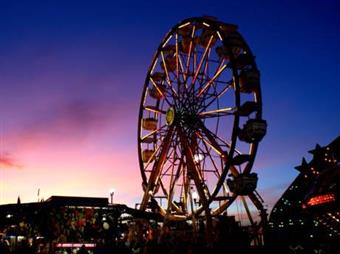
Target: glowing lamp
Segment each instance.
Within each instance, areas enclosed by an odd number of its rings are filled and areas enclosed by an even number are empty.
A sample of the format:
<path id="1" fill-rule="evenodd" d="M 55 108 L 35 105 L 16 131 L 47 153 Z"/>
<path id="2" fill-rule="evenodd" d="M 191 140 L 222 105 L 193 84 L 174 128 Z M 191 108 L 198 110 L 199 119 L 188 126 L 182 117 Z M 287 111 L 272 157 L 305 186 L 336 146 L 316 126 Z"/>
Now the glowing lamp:
<path id="1" fill-rule="evenodd" d="M 105 222 L 103 224 L 103 228 L 106 230 L 108 230 L 110 227 L 109 223 Z"/>

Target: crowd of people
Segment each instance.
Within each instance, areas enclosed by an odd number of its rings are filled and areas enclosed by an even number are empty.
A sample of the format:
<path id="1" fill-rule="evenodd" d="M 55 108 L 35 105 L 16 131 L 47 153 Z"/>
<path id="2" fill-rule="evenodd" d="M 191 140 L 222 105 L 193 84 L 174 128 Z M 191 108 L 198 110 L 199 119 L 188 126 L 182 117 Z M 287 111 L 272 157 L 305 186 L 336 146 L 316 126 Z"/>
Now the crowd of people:
<path id="1" fill-rule="evenodd" d="M 152 222 L 145 220 L 134 220 L 124 224 L 125 227 L 121 226 L 119 234 L 109 234 L 102 238 L 92 239 L 92 243 L 96 243 L 90 248 L 84 245 L 79 248 L 69 248 L 55 247 L 63 240 L 59 236 L 51 242 L 32 242 L 31 246 L 26 239 L 18 242 L 16 248 L 9 252 L 9 248 L 5 250 L 0 249 L 0 253 L 12 253 L 19 254 L 23 253 L 27 254 L 34 253 L 48 254 L 52 253 L 59 254 L 109 254 L 113 253 L 132 254 L 142 254 L 163 253 L 167 254 L 211 253 L 221 253 L 221 251 L 228 249 L 232 254 L 243 253 L 250 253 L 250 249 L 248 249 L 250 238 L 249 240 L 248 234 L 235 224 L 231 224 L 227 222 L 214 223 L 213 227 L 210 232 L 206 231 L 204 222 L 200 223 L 195 227 L 186 223 L 167 224 Z M 5 246 L 5 241 L 2 240 Z"/>

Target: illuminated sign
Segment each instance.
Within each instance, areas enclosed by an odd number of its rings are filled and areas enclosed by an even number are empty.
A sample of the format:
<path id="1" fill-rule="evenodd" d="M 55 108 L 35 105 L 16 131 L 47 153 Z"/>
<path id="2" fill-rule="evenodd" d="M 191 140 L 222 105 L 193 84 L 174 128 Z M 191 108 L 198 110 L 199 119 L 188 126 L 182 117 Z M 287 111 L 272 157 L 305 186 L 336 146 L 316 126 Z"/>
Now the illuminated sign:
<path id="1" fill-rule="evenodd" d="M 56 246 L 58 248 L 80 248 L 84 245 L 87 248 L 93 248 L 97 245 L 94 243 L 57 243 Z"/>
<path id="2" fill-rule="evenodd" d="M 307 201 L 307 206 L 313 206 L 318 205 L 335 201 L 335 195 L 333 194 L 323 194 L 325 195 L 321 195 L 310 198 L 308 202 Z"/>

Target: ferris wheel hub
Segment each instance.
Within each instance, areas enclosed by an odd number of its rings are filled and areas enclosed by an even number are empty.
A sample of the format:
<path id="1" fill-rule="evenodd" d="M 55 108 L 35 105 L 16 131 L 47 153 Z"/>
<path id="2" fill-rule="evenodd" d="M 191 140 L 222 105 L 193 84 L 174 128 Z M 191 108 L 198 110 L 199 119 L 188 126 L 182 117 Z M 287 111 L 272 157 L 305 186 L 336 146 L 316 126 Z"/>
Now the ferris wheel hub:
<path id="1" fill-rule="evenodd" d="M 198 128 L 200 123 L 200 120 L 197 113 L 195 112 L 187 111 L 189 112 L 184 112 L 183 117 L 182 115 L 183 122 L 183 126 L 184 126 L 191 130 L 194 130 Z"/>
<path id="2" fill-rule="evenodd" d="M 171 107 L 167 110 L 166 115 L 166 121 L 168 125 L 172 125 L 175 119 L 175 109 L 172 107 Z"/>

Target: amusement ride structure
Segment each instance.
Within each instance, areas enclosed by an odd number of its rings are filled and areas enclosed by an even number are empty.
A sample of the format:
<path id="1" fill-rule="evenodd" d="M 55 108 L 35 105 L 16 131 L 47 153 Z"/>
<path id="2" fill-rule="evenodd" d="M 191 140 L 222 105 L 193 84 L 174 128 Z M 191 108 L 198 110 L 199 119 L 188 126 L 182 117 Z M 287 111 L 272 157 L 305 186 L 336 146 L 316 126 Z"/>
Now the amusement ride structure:
<path id="1" fill-rule="evenodd" d="M 193 220 L 200 217 L 209 220 L 213 217 L 226 213 L 236 201 L 243 205 L 250 225 L 259 225 L 265 221 L 266 215 L 262 199 L 256 190 L 257 174 L 252 171 L 258 145 L 266 133 L 267 122 L 262 119 L 262 105 L 260 83 L 260 75 L 252 52 L 235 25 L 223 23 L 211 17 L 185 19 L 173 27 L 166 35 L 155 53 L 145 79 L 140 107 L 138 129 L 138 150 L 144 195 L 140 205 L 141 210 L 155 209 L 167 220 Z M 258 220 L 253 218 L 254 214 L 258 216 Z"/>

